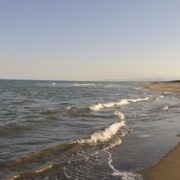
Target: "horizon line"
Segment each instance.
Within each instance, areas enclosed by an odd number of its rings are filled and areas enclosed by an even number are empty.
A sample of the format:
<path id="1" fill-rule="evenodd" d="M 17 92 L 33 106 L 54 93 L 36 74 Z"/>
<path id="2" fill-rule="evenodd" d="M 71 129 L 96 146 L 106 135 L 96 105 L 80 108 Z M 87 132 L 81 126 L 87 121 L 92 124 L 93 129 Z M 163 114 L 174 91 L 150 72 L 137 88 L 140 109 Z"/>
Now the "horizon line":
<path id="1" fill-rule="evenodd" d="M 26 78 L 28 79 L 20 78 L 0 78 L 0 80 L 9 80 L 14 81 L 12 80 L 17 81 L 57 81 L 72 82 L 136 82 L 151 81 L 176 81 L 180 79 L 175 78 L 171 79 L 173 78 L 137 78 L 133 79 L 129 78 L 125 79 L 107 79 L 101 80 L 103 79 L 99 80 L 74 80 L 70 79 L 72 80 L 62 79 L 61 80 L 55 79 L 34 79 Z"/>

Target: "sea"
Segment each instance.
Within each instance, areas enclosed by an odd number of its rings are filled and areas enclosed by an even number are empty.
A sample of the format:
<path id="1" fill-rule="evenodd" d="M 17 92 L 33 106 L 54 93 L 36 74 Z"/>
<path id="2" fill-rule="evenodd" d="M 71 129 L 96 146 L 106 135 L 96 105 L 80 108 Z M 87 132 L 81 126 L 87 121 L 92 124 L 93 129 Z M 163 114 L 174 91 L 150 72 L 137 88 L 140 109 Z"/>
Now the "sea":
<path id="1" fill-rule="evenodd" d="M 137 171 L 155 164 L 170 150 L 179 142 L 180 138 L 176 136 L 180 131 L 180 94 L 173 92 L 162 92 L 153 90 L 145 89 L 144 85 L 150 82 L 101 82 L 69 81 L 44 81 L 22 80 L 0 80 L 0 179 L 18 180 L 22 179 L 35 180 L 119 180 L 141 180 L 144 178 Z"/>

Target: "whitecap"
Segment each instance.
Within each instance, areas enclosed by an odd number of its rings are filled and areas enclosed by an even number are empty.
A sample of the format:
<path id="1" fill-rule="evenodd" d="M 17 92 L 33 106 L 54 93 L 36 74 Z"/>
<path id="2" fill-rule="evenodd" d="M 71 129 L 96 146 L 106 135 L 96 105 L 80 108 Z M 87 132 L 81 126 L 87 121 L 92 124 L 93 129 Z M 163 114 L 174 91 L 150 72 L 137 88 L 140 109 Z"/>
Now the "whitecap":
<path id="1" fill-rule="evenodd" d="M 159 100 L 164 98 L 164 96 L 162 95 L 158 95 L 160 96 L 156 97 L 156 101 L 160 101 Z"/>
<path id="2" fill-rule="evenodd" d="M 113 136 L 117 134 L 121 127 L 125 126 L 125 121 L 120 121 L 122 122 L 116 122 L 112 124 L 108 127 L 103 130 L 99 130 L 99 131 L 93 133 L 90 137 L 90 138 L 85 139 L 77 140 L 78 143 L 83 144 L 89 144 L 94 145 L 98 143 L 102 143 L 107 141 L 111 139 Z"/>
<path id="3" fill-rule="evenodd" d="M 167 111 L 169 108 L 169 106 L 165 106 L 161 109 L 164 111 Z"/>
<path id="4" fill-rule="evenodd" d="M 115 111 L 114 114 L 114 115 L 118 116 L 122 121 L 123 119 L 124 121 L 125 117 L 124 113 L 123 113 L 119 111 Z"/>
<path id="5" fill-rule="evenodd" d="M 135 103 L 144 101 L 148 101 L 149 99 L 149 97 L 144 97 L 144 98 L 128 99 L 122 99 L 118 101 L 114 102 L 100 103 L 89 106 L 89 109 L 93 111 L 99 111 L 105 108 L 111 108 L 115 106 L 121 106 L 126 105 L 130 103 Z"/>
<path id="6" fill-rule="evenodd" d="M 75 83 L 71 86 L 78 87 L 87 87 L 91 86 L 95 87 L 97 85 L 93 83 Z"/>
<path id="7" fill-rule="evenodd" d="M 88 108 L 93 111 L 98 111 L 106 107 L 105 106 L 105 105 L 101 103 L 100 103 L 93 105 Z"/>
<path id="8" fill-rule="evenodd" d="M 89 144 L 94 145 L 98 143 L 102 143 L 110 140 L 113 136 L 117 134 L 121 128 L 126 126 L 125 123 L 125 116 L 122 112 L 116 111 L 115 114 L 116 115 L 120 118 L 121 121 L 116 122 L 112 124 L 108 127 L 102 130 L 97 131 L 92 134 L 89 138 L 85 139 L 81 139 L 76 141 L 77 143 L 82 144 Z M 124 136 L 124 134 L 123 132 L 121 136 Z M 121 143 L 120 139 L 119 142 Z"/>

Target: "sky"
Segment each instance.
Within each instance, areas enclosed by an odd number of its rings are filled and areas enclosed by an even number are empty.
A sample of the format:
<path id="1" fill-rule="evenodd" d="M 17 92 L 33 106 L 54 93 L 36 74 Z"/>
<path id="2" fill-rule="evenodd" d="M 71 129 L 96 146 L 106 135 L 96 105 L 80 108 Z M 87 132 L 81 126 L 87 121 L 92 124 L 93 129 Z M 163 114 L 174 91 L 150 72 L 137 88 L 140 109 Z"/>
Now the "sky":
<path id="1" fill-rule="evenodd" d="M 180 79 L 180 0 L 152 0 L 148 1 L 142 0 L 29 0 L 0 0 L 0 79 L 25 79 L 70 80 L 115 80 L 156 79 Z"/>

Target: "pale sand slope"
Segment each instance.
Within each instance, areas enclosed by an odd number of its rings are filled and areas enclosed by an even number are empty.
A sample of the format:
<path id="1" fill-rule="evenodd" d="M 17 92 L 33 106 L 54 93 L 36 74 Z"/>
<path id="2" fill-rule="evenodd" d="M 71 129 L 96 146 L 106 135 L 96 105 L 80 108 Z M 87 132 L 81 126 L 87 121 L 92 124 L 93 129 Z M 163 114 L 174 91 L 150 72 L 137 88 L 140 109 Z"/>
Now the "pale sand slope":
<path id="1" fill-rule="evenodd" d="M 144 179 L 145 180 L 180 180 L 180 142 L 175 148 L 165 155 L 165 157 L 156 165 L 143 170 L 139 172 L 138 173 L 142 174 Z"/>
<path id="2" fill-rule="evenodd" d="M 178 81 L 174 81 L 176 82 L 165 82 L 153 83 L 149 83 L 144 86 L 145 88 L 155 90 L 163 91 L 176 92 L 180 92 L 180 82 Z"/>

